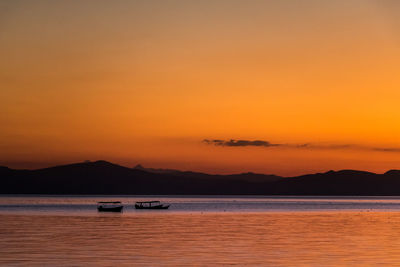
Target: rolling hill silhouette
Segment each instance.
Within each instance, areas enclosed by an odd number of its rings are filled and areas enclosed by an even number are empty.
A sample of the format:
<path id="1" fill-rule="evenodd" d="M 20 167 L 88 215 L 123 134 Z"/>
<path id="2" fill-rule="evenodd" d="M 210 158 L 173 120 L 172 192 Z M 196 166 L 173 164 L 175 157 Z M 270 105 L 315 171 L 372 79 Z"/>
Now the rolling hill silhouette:
<path id="1" fill-rule="evenodd" d="M 192 195 L 196 194 L 213 195 L 400 195 L 400 170 L 391 170 L 383 174 L 377 174 L 369 172 L 350 170 L 333 171 L 292 177 L 283 177 L 271 175 L 248 173 L 229 175 L 214 175 L 194 172 L 164 169 L 148 169 L 139 165 L 134 168 L 128 168 L 104 161 L 97 161 L 72 164 L 34 170 L 17 170 L 4 167 L 0 167 L 0 194 L 143 194 L 159 194 L 166 195 L 171 194 Z"/>

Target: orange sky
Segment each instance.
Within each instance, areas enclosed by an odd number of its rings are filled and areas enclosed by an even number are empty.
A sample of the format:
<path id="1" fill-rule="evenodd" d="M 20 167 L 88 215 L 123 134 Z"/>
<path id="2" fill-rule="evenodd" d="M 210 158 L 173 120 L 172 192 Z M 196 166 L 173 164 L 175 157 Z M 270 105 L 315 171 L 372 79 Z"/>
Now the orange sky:
<path id="1" fill-rule="evenodd" d="M 129 166 L 139 163 L 151 167 L 187 169 L 215 173 L 227 173 L 249 171 L 289 175 L 348 168 L 380 172 L 400 167 L 400 74 L 400 4 L 396 1 L 383 0 L 371 1 L 222 1 L 3 1 L 0 5 L 0 164 L 17 168 L 33 168 L 77 161 L 103 159 Z M 273 147 L 206 145 L 204 139 L 264 140 L 275 144 L 291 144 Z M 296 147 L 305 143 L 313 145 L 309 147 Z"/>

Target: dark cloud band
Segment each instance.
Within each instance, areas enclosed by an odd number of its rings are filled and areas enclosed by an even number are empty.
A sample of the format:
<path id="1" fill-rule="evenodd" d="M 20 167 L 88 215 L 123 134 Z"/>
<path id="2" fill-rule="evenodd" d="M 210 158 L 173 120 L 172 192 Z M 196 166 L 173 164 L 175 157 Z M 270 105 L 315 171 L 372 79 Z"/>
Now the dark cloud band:
<path id="1" fill-rule="evenodd" d="M 275 146 L 279 146 L 282 144 L 274 144 L 267 141 L 259 140 L 236 140 L 232 139 L 228 141 L 215 139 L 214 140 L 204 139 L 203 142 L 208 144 L 212 144 L 218 146 L 227 146 L 236 147 L 251 146 L 268 147 Z"/>
<path id="2" fill-rule="evenodd" d="M 237 140 L 233 139 L 229 140 L 213 139 L 204 139 L 202 142 L 206 144 L 211 145 L 227 147 L 276 147 L 284 147 L 298 149 L 320 149 L 327 150 L 346 149 L 367 150 L 381 152 L 400 152 L 400 147 L 372 147 L 364 146 L 353 144 L 317 144 L 313 143 L 293 144 L 286 144 L 272 143 L 268 141 L 264 140 Z"/>

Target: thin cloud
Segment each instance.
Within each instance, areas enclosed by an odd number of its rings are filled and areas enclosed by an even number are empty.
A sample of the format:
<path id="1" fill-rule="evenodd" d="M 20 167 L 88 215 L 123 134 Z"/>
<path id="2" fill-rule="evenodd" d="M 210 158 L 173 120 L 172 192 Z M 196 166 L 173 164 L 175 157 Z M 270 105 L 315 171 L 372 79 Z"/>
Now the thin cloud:
<path id="1" fill-rule="evenodd" d="M 384 147 L 380 148 L 379 147 L 375 147 L 374 149 L 373 147 L 373 150 L 383 152 L 400 152 L 400 148 L 396 147 L 391 147 L 393 148 L 388 147 Z"/>
<path id="2" fill-rule="evenodd" d="M 327 150 L 343 150 L 347 149 L 358 150 L 365 150 L 383 152 L 400 152 L 400 147 L 375 147 L 363 146 L 355 144 L 329 144 L 307 143 L 294 144 L 286 143 L 273 143 L 269 141 L 263 140 L 238 140 L 232 139 L 228 140 L 214 139 L 204 139 L 202 142 L 208 145 L 212 145 L 226 147 L 283 147 L 297 149 L 304 149 Z"/>
<path id="3" fill-rule="evenodd" d="M 360 146 L 352 144 L 322 144 L 310 143 L 307 143 L 303 144 L 288 144 L 285 146 L 290 147 L 300 148 L 311 149 L 357 149 L 361 148 Z"/>

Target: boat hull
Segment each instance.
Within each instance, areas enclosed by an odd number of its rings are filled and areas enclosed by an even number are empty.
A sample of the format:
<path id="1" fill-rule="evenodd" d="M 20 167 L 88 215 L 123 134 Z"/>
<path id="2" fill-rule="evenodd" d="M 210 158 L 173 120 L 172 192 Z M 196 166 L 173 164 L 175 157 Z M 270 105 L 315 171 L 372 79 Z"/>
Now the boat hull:
<path id="1" fill-rule="evenodd" d="M 142 206 L 135 204 L 135 208 L 138 209 L 157 209 L 155 210 L 164 209 L 168 209 L 170 205 L 164 205 L 150 206 L 152 207 L 146 206 L 148 207 Z"/>

